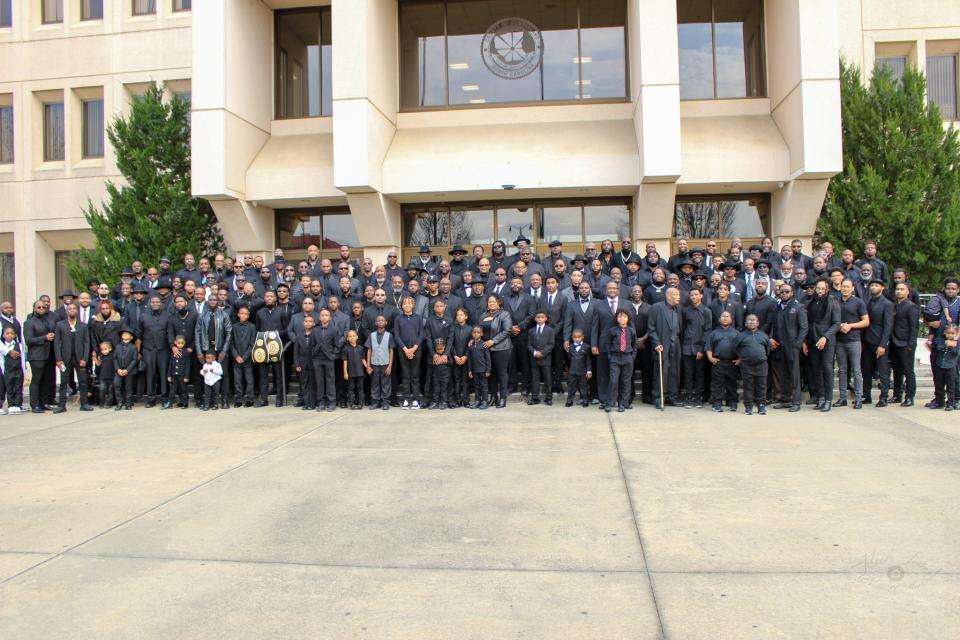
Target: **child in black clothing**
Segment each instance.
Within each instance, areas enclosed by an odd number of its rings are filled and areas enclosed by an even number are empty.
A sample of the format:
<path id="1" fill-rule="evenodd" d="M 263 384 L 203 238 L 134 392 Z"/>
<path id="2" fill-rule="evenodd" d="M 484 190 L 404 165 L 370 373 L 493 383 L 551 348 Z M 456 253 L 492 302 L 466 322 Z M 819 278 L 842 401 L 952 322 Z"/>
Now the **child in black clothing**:
<path id="1" fill-rule="evenodd" d="M 433 400 L 428 408 L 444 410 L 448 408 L 447 400 L 448 396 L 451 374 L 451 360 L 446 349 L 446 341 L 442 338 L 435 338 L 433 346 L 433 351 L 436 357 L 431 364 L 432 370 L 432 388 Z"/>
<path id="2" fill-rule="evenodd" d="M 743 397 L 746 415 L 752 415 L 753 405 L 756 401 L 759 415 L 766 415 L 766 396 L 768 369 L 767 362 L 770 351 L 770 339 L 765 332 L 759 330 L 759 318 L 752 313 L 745 318 L 745 329 L 737 339 L 737 349 L 738 358 L 733 364 L 740 366 L 743 388 Z"/>
<path id="3" fill-rule="evenodd" d="M 133 343 L 134 334 L 132 330 L 126 327 L 121 330 L 121 341 L 114 351 L 114 359 L 117 375 L 114 380 L 114 389 L 117 406 L 114 410 L 118 411 L 122 408 L 128 410 L 132 409 L 132 395 L 139 364 L 139 355 L 136 347 Z"/>
<path id="4" fill-rule="evenodd" d="M 478 325 L 472 328 L 471 335 L 472 339 L 469 344 L 468 351 L 468 377 L 474 382 L 475 403 L 472 408 L 484 410 L 488 408 L 487 396 L 488 392 L 488 382 L 491 375 L 491 359 L 489 350 L 483 344 L 483 328 Z"/>
<path id="5" fill-rule="evenodd" d="M 190 371 L 190 363 L 191 359 L 186 349 L 186 340 L 184 336 L 179 335 L 174 338 L 174 345 L 179 351 L 179 357 L 171 353 L 168 360 L 167 380 L 168 384 L 168 397 L 160 409 L 169 409 L 173 407 L 174 399 L 178 400 L 177 406 L 184 409 L 188 406 Z"/>
<path id="6" fill-rule="evenodd" d="M 232 361 L 235 407 L 252 407 L 254 403 L 254 363 L 252 359 L 252 352 L 257 332 L 255 325 L 249 321 L 250 315 L 250 309 L 244 305 L 237 309 L 236 313 L 238 320 L 234 323 L 233 327 L 229 352 Z"/>
<path id="7" fill-rule="evenodd" d="M 455 323 L 450 332 L 449 352 L 452 358 L 451 368 L 452 396 L 452 407 L 469 407 L 470 384 L 467 376 L 468 368 L 468 347 L 471 337 L 472 327 L 467 324 L 468 312 L 463 308 L 458 308 L 455 314 Z"/>
<path id="8" fill-rule="evenodd" d="M 636 345 L 637 337 L 634 329 L 630 324 L 630 314 L 625 309 L 621 309 L 616 312 L 615 318 L 618 326 L 610 328 L 606 337 L 606 345 L 609 356 L 610 373 L 609 378 L 609 401 L 604 408 L 607 413 L 611 412 L 613 403 L 616 402 L 617 412 L 623 412 L 627 409 L 630 402 L 630 388 L 634 367 L 634 360 L 637 349 Z"/>
<path id="9" fill-rule="evenodd" d="M 367 338 L 365 344 L 367 351 L 367 371 L 371 381 L 371 410 L 379 408 L 383 410 L 389 410 L 390 406 L 389 399 L 391 392 L 391 377 L 394 361 L 394 353 L 392 335 L 386 331 L 387 323 L 386 319 L 382 314 L 375 318 L 375 329 Z"/>
<path id="10" fill-rule="evenodd" d="M 583 407 L 589 407 L 589 381 L 592 377 L 590 350 L 590 345 L 584 341 L 584 332 L 580 329 L 574 329 L 571 335 L 572 340 L 568 353 L 569 362 L 568 385 L 568 393 L 565 407 L 573 406 L 578 389 L 580 393 L 580 402 Z"/>
<path id="11" fill-rule="evenodd" d="M 958 359 L 960 359 L 960 348 L 958 348 L 958 325 L 950 324 L 944 328 L 943 332 L 936 340 L 936 365 L 941 371 L 941 375 L 938 381 L 946 388 L 940 391 L 944 398 L 944 410 L 949 411 L 957 410 L 957 389 Z"/>
<path id="12" fill-rule="evenodd" d="M 315 325 L 314 317 L 305 314 L 303 321 L 303 333 L 296 338 L 294 345 L 294 367 L 298 374 L 300 390 L 300 398 L 298 404 L 303 404 L 303 410 L 316 410 L 315 386 L 313 382 L 313 370 L 311 352 L 312 333 Z"/>
<path id="13" fill-rule="evenodd" d="M 364 372 L 367 366 L 366 356 L 364 347 L 358 344 L 358 332 L 350 328 L 346 333 L 346 342 L 342 348 L 341 355 L 343 370 L 343 379 L 347 382 L 346 397 L 349 408 L 353 410 L 361 410 L 364 403 L 364 395 L 363 388 Z"/>
<path id="14" fill-rule="evenodd" d="M 9 326 L 4 329 L 0 346 L 0 374 L 0 413 L 4 413 L 2 406 L 5 395 L 8 403 L 8 414 L 17 415 L 21 413 L 23 379 L 24 373 L 24 350 L 13 327 Z"/>
<path id="15" fill-rule="evenodd" d="M 341 338 L 337 333 L 336 327 L 332 324 L 330 310 L 323 309 L 319 312 L 320 324 L 314 327 L 311 337 L 311 354 L 317 400 L 317 411 L 325 410 L 332 413 L 336 408 L 335 372 L 334 374 L 335 361 L 339 355 L 342 347 Z"/>
<path id="16" fill-rule="evenodd" d="M 108 341 L 104 341 L 99 344 L 98 348 L 100 355 L 99 375 L 98 384 L 98 393 L 100 401 L 100 408 L 109 408 L 116 400 L 114 392 L 114 380 L 116 376 L 116 367 L 112 344 Z"/>

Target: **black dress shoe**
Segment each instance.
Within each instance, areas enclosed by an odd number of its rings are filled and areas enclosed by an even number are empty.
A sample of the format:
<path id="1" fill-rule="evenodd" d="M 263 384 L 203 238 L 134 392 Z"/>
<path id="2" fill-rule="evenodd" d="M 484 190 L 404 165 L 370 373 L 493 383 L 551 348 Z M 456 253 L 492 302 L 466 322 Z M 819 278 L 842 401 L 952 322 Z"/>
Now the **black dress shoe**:
<path id="1" fill-rule="evenodd" d="M 886 398 L 881 397 L 875 404 L 875 407 L 880 408 L 888 406 L 888 403 Z"/>
<path id="2" fill-rule="evenodd" d="M 800 405 L 798 404 L 794 404 L 789 406 L 789 412 L 796 412 L 800 410 Z"/>
<path id="3" fill-rule="evenodd" d="M 544 404 L 548 406 L 552 406 L 553 402 L 551 398 L 548 398 L 544 400 Z"/>
<path id="4" fill-rule="evenodd" d="M 53 414 L 58 414 L 66 412 L 66 408 L 63 406 L 56 406 L 52 411 Z"/>
<path id="5" fill-rule="evenodd" d="M 80 408 L 80 411 L 84 411 L 88 412 L 94 410 L 92 406 L 89 404 L 82 404 Z"/>
<path id="6" fill-rule="evenodd" d="M 267 402 L 261 399 L 262 400 L 257 400 L 254 406 L 257 408 L 267 406 Z"/>
<path id="7" fill-rule="evenodd" d="M 901 407 L 910 407 L 914 405 L 914 403 L 913 399 L 909 398 L 908 398 L 904 400 L 900 404 Z"/>
<path id="8" fill-rule="evenodd" d="M 155 406 L 156 404 L 156 400 L 150 400 L 145 403 L 145 407 L 147 408 L 151 408 Z"/>
<path id="9" fill-rule="evenodd" d="M 843 407 L 847 406 L 848 402 L 845 398 L 842 398 L 835 401 L 832 406 L 835 407 Z"/>
<path id="10" fill-rule="evenodd" d="M 31 409 L 31 412 L 35 414 L 40 414 L 44 413 L 44 409 L 43 409 L 39 407 L 35 407 Z"/>
<path id="11" fill-rule="evenodd" d="M 574 403 L 573 402 L 568 400 L 564 404 L 565 407 L 572 407 Z"/>
<path id="12" fill-rule="evenodd" d="M 235 408 L 239 408 L 243 406 L 243 402 L 240 400 L 238 400 L 234 402 L 234 406 Z M 299 406 L 303 406 L 301 402 Z"/>
<path id="13" fill-rule="evenodd" d="M 862 409 L 863 404 L 859 401 L 855 401 L 853 405 L 853 410 L 858 410 Z"/>
<path id="14" fill-rule="evenodd" d="M 831 406 L 829 402 L 824 402 L 819 409 L 822 412 L 827 412 L 831 410 Z"/>
<path id="15" fill-rule="evenodd" d="M 248 400 L 244 402 L 244 406 L 245 408 L 249 408 L 254 406 L 254 402 L 252 400 Z"/>
<path id="16" fill-rule="evenodd" d="M 535 405 L 540 404 L 540 400 L 536 398 L 532 398 L 526 403 L 529 405 Z"/>
<path id="17" fill-rule="evenodd" d="M 927 403 L 924 406 L 929 409 L 939 409 L 943 408 L 943 405 L 939 402 L 935 400 L 932 400 Z"/>
<path id="18" fill-rule="evenodd" d="M 819 398 L 811 396 L 806 402 L 807 405 L 819 405 L 821 401 Z"/>
<path id="19" fill-rule="evenodd" d="M 779 402 L 772 407 L 775 409 L 787 409 L 791 408 L 792 404 L 785 402 Z"/>
<path id="20" fill-rule="evenodd" d="M 502 398 L 497 402 L 496 408 L 505 408 L 506 406 L 506 400 Z"/>

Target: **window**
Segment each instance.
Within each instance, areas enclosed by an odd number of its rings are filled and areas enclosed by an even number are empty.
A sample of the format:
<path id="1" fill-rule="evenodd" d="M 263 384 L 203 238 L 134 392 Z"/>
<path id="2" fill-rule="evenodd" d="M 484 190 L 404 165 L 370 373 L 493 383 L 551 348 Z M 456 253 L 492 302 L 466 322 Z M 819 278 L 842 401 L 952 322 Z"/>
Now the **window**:
<path id="1" fill-rule="evenodd" d="M 15 261 L 13 253 L 0 253 L 0 301 L 10 301 L 15 303 L 16 296 L 15 289 Z"/>
<path id="2" fill-rule="evenodd" d="M 103 18 L 103 0 L 81 0 L 81 20 L 99 20 Z"/>
<path id="3" fill-rule="evenodd" d="M 339 209 L 328 210 L 310 208 L 299 210 L 279 210 L 276 216 L 278 227 L 279 246 L 285 249 L 305 249 L 311 245 L 316 245 L 322 250 L 337 250 L 341 246 L 358 247 L 359 243 L 349 210 Z"/>
<path id="4" fill-rule="evenodd" d="M 70 289 L 76 294 L 86 291 L 86 287 L 81 286 L 74 282 L 69 272 L 69 261 L 76 255 L 77 251 L 55 251 L 55 290 L 57 295 L 66 289 Z"/>
<path id="5" fill-rule="evenodd" d="M 102 99 L 82 100 L 83 133 L 82 146 L 82 158 L 102 158 L 104 154 L 104 105 Z"/>
<path id="6" fill-rule="evenodd" d="M 403 208 L 403 234 L 405 247 L 416 247 L 424 244 L 441 247 L 457 244 L 467 246 L 475 244 L 490 246 L 496 239 L 504 240 L 509 247 L 517 236 L 522 235 L 532 240 L 543 253 L 550 241 L 557 240 L 573 244 L 630 236 L 630 204 L 624 201 L 599 201 L 595 202 L 545 201 L 547 202 L 498 203 L 454 205 L 410 205 Z"/>
<path id="7" fill-rule="evenodd" d="M 12 27 L 12 0 L 0 0 L 0 28 L 8 27 Z"/>
<path id="8" fill-rule="evenodd" d="M 136 16 L 156 14 L 156 0 L 132 0 L 132 15 Z"/>
<path id="9" fill-rule="evenodd" d="M 678 0 L 678 32 L 681 99 L 713 99 L 755 97 L 765 95 L 763 55 L 764 54 L 762 0 Z"/>
<path id="10" fill-rule="evenodd" d="M 41 19 L 43 24 L 48 24 L 63 23 L 63 0 L 42 0 L 41 11 Z"/>
<path id="11" fill-rule="evenodd" d="M 14 163 L 14 114 L 12 105 L 4 105 L 0 104 L 0 164 Z"/>
<path id="12" fill-rule="evenodd" d="M 765 194 L 753 196 L 707 197 L 677 199 L 675 206 L 674 236 L 688 238 L 761 238 L 767 235 L 769 215 L 769 197 Z"/>
<path id="13" fill-rule="evenodd" d="M 401 106 L 406 109 L 446 105 L 626 98 L 626 2 L 622 0 L 430 0 L 423 2 L 404 2 L 400 3 L 401 79 Z"/>
<path id="14" fill-rule="evenodd" d="M 43 157 L 45 162 L 63 161 L 65 156 L 65 133 L 64 110 L 63 101 L 43 104 L 43 120 L 44 124 L 43 139 Z"/>
<path id="15" fill-rule="evenodd" d="M 192 8 L 192 0 L 173 0 L 173 11 L 175 12 L 190 11 Z"/>
<path id="16" fill-rule="evenodd" d="M 950 55 L 936 55 L 927 57 L 927 83 L 928 103 L 938 105 L 942 116 L 946 120 L 958 120 L 957 89 L 957 57 L 954 53 Z"/>
<path id="17" fill-rule="evenodd" d="M 894 78 L 899 81 L 902 77 L 907 65 L 907 56 L 888 56 L 886 57 L 877 57 L 875 64 L 875 70 L 885 69 L 889 70 Z"/>
<path id="18" fill-rule="evenodd" d="M 276 115 L 277 119 L 328 116 L 332 114 L 332 82 L 331 61 L 332 43 L 330 8 L 317 8 L 275 11 L 275 40 L 277 44 L 276 97 Z"/>

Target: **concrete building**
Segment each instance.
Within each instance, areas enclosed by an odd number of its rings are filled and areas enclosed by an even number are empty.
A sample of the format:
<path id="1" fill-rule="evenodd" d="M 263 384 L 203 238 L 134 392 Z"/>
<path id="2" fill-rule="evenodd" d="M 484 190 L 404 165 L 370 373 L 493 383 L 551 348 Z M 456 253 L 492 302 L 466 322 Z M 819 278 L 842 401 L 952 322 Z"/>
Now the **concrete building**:
<path id="1" fill-rule="evenodd" d="M 914 64 L 932 74 L 931 94 L 949 119 L 957 119 L 957 55 L 960 50 L 960 4 L 946 0 L 641 0 L 209 0 L 193 5 L 187 0 L 0 0 L 0 133 L 0 261 L 5 297 L 12 295 L 14 266 L 17 308 L 23 314 L 37 295 L 68 285 L 62 254 L 89 241 L 80 207 L 104 197 L 103 179 L 117 177 L 110 149 L 93 131 L 125 108 L 147 80 L 167 80 L 169 92 L 192 94 L 194 194 L 211 200 L 232 252 L 268 253 L 278 246 L 297 257 L 312 243 L 331 256 L 342 243 L 380 262 L 391 248 L 410 256 L 421 243 L 444 256 L 452 243 L 489 245 L 494 238 L 531 237 L 540 253 L 552 239 L 562 239 L 568 254 L 606 238 L 631 237 L 639 251 L 648 240 L 668 254 L 675 237 L 719 238 L 722 250 L 732 237 L 810 240 L 830 177 L 842 169 L 838 53 L 865 66 Z"/>

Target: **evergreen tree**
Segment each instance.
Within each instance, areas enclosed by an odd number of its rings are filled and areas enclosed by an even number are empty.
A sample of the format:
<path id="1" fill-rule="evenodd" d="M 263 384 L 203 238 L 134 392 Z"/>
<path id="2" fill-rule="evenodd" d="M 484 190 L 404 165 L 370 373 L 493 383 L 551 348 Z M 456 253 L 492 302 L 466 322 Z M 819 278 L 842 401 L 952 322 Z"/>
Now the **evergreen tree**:
<path id="1" fill-rule="evenodd" d="M 960 154 L 957 130 L 945 129 L 939 109 L 925 102 L 925 79 L 920 72 L 907 68 L 900 80 L 884 67 L 876 69 L 868 85 L 864 85 L 859 69 L 841 62 L 841 86 L 844 171 L 832 179 L 816 230 L 819 240 L 850 248 L 859 256 L 866 240 L 873 239 L 879 243 L 879 255 L 891 268 L 905 267 L 915 288 L 927 292 L 938 291 L 943 277 L 957 274 L 960 254 Z"/>
<path id="2" fill-rule="evenodd" d="M 125 180 L 125 185 L 107 181 L 107 199 L 100 210 L 89 201 L 84 214 L 95 239 L 95 248 L 80 250 L 68 267 L 74 282 L 83 282 L 92 277 L 108 283 L 117 282 L 120 271 L 136 260 L 155 265 L 164 254 L 176 263 L 181 261 L 184 254 L 209 255 L 223 250 L 223 239 L 209 202 L 191 196 L 191 164 L 189 104 L 178 97 L 164 103 L 162 87 L 154 84 L 133 105 L 128 118 L 117 117 L 107 128 L 108 138 L 115 152 L 117 165 Z"/>

